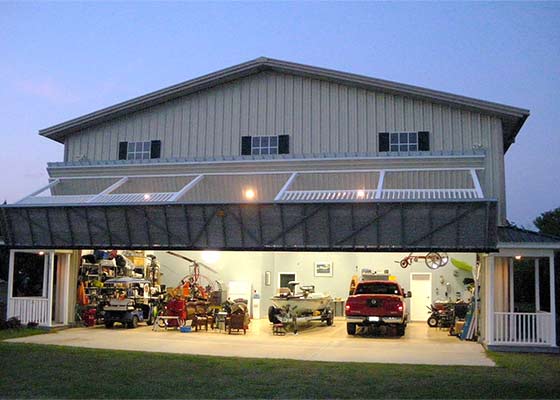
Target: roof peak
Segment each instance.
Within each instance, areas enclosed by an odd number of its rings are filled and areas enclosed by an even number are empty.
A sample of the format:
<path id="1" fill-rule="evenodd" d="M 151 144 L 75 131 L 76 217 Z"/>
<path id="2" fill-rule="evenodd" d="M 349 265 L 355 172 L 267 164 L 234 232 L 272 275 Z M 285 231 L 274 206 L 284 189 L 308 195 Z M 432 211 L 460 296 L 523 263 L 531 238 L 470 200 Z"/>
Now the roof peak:
<path id="1" fill-rule="evenodd" d="M 341 84 L 350 85 L 383 92 L 390 93 L 442 103 L 449 104 L 459 107 L 476 110 L 495 115 L 512 122 L 511 132 L 503 133 L 511 142 L 529 115 L 529 110 L 501 104 L 415 86 L 356 74 L 291 62 L 261 56 L 255 59 L 239 64 L 177 84 L 70 120 L 39 131 L 41 135 L 63 143 L 65 136 L 79 130 L 116 118 L 125 114 L 141 110 L 183 96 L 221 84 L 245 77 L 269 69 L 284 73 L 337 82 Z"/>

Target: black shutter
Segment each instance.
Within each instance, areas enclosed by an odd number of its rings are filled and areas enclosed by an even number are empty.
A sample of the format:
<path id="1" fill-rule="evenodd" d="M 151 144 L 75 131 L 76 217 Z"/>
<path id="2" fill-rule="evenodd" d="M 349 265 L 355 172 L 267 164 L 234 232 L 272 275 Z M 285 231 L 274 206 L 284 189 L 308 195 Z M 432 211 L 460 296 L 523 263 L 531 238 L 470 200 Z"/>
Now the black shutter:
<path id="1" fill-rule="evenodd" d="M 127 158 L 127 156 L 128 142 L 119 142 L 119 146 L 118 159 L 121 160 L 126 160 Z"/>
<path id="2" fill-rule="evenodd" d="M 242 139 L 241 144 L 241 155 L 251 155 L 251 140 L 252 140 L 251 136 L 244 136 L 240 139 Z"/>
<path id="3" fill-rule="evenodd" d="M 427 131 L 422 131 L 418 132 L 418 150 L 421 151 L 429 151 L 430 149 L 429 132 Z"/>
<path id="4" fill-rule="evenodd" d="M 161 156 L 161 140 L 152 140 L 152 143 L 150 147 L 150 158 L 160 158 Z"/>
<path id="5" fill-rule="evenodd" d="M 379 132 L 379 142 L 378 151 L 381 152 L 388 152 L 389 150 L 389 133 L 387 132 Z"/>
<path id="6" fill-rule="evenodd" d="M 278 154 L 289 154 L 290 150 L 289 141 L 289 135 L 279 135 L 278 138 Z"/>

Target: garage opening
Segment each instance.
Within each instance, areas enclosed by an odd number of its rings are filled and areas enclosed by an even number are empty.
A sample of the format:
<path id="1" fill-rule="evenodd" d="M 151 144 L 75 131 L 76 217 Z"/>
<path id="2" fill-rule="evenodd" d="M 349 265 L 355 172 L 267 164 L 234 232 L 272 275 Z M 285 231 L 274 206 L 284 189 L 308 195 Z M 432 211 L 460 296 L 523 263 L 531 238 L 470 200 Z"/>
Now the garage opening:
<path id="1" fill-rule="evenodd" d="M 187 329 L 215 333 L 228 332 L 234 310 L 247 317 L 237 326 L 246 333 L 275 334 L 275 325 L 282 324 L 283 333 L 294 333 L 293 318 L 297 318 L 295 330 L 300 334 L 331 335 L 332 329 L 342 329 L 337 334 L 347 337 L 345 306 L 354 286 L 365 281 L 384 281 L 398 283 L 403 291 L 407 325 L 413 328 L 403 333 L 404 339 L 448 337 L 450 329 L 457 321 L 439 321 L 435 328 L 427 325 L 432 304 L 440 309 L 453 309 L 458 304 L 468 304 L 472 296 L 471 274 L 453 266 L 452 260 L 437 269 L 429 269 L 420 253 L 389 253 L 343 252 L 181 251 L 153 250 L 85 250 L 72 252 L 41 251 L 42 255 L 25 251 L 14 251 L 14 272 L 25 270 L 29 258 L 40 260 L 44 269 L 37 281 L 45 281 L 44 287 L 34 296 L 19 297 L 14 291 L 13 312 L 25 321 L 38 321 L 38 315 L 51 309 L 51 315 L 44 317 L 55 325 L 71 324 L 113 329 L 151 326 L 154 330 Z M 300 295 L 297 313 L 291 314 L 289 320 L 271 317 L 270 308 L 282 309 L 286 304 L 281 301 L 291 295 Z M 359 322 L 354 333 L 360 337 L 401 337 L 389 326 L 373 330 Z M 477 261 L 477 253 L 445 253 L 448 259 L 473 264 Z M 332 319 L 324 314 L 320 304 L 303 312 L 309 300 L 323 297 L 328 297 L 327 307 Z M 52 290 L 48 284 L 52 273 Z M 49 289 L 53 294 L 49 304 Z M 404 269 L 403 260 L 408 260 Z"/>

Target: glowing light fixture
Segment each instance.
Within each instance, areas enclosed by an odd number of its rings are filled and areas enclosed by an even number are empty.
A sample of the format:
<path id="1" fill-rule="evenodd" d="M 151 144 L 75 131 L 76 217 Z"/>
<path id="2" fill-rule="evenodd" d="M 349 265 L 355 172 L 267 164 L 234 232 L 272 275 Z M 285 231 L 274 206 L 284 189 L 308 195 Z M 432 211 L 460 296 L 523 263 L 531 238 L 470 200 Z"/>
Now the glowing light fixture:
<path id="1" fill-rule="evenodd" d="M 522 256 L 520 255 L 516 255 L 515 258 L 517 260 L 521 260 Z"/>
<path id="2" fill-rule="evenodd" d="M 38 252 L 39 255 L 42 256 L 45 254 L 44 251 L 42 251 Z"/>
<path id="3" fill-rule="evenodd" d="M 150 195 L 148 194 L 144 194 L 143 198 L 145 199 L 143 200 L 149 200 L 150 199 Z"/>
<path id="4" fill-rule="evenodd" d="M 244 197 L 249 200 L 253 200 L 255 198 L 256 194 L 254 190 L 250 188 L 249 188 L 244 191 Z"/>
<path id="5" fill-rule="evenodd" d="M 357 191 L 357 198 L 359 199 L 363 199 L 365 196 L 365 191 L 360 189 L 360 190 Z"/>
<path id="6" fill-rule="evenodd" d="M 201 255 L 204 262 L 209 264 L 214 263 L 218 261 L 220 257 L 220 252 L 218 251 L 205 250 L 204 252 L 203 250 Z"/>

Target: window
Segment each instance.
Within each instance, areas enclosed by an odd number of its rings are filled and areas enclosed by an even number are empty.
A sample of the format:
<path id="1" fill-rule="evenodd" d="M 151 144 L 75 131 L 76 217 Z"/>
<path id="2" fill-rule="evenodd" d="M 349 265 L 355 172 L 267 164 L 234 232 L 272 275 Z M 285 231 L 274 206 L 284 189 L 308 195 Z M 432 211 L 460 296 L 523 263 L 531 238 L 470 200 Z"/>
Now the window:
<path id="1" fill-rule="evenodd" d="M 243 136 L 241 146 L 241 155 L 264 155 L 289 154 L 289 135 L 276 135 L 274 136 Z"/>
<path id="2" fill-rule="evenodd" d="M 14 255 L 13 286 L 13 297 L 46 297 L 45 284 L 45 254 L 17 252 Z"/>
<path id="3" fill-rule="evenodd" d="M 160 158 L 161 152 L 161 140 L 152 140 L 154 141 L 130 142 L 119 142 L 119 160 L 145 160 L 157 158 Z"/>
<path id="4" fill-rule="evenodd" d="M 396 284 L 374 283 L 362 283 L 358 285 L 355 294 L 382 294 L 399 295 L 400 293 L 398 286 Z"/>
<path id="5" fill-rule="evenodd" d="M 379 152 L 400 152 L 404 153 L 408 152 L 429 151 L 429 132 L 425 131 L 421 131 L 417 132 L 379 132 Z"/>
<path id="6" fill-rule="evenodd" d="M 296 274 L 294 273 L 279 273 L 279 287 L 282 288 L 289 288 L 289 282 L 295 281 L 296 279 Z"/>
<path id="7" fill-rule="evenodd" d="M 260 136 L 262 137 L 255 136 L 257 137 L 252 137 L 251 154 L 258 155 L 278 154 L 278 136 Z"/>
<path id="8" fill-rule="evenodd" d="M 390 152 L 396 152 L 398 151 L 403 152 L 414 151 L 418 151 L 418 136 L 417 132 L 403 132 L 399 133 L 390 133 Z"/>
<path id="9" fill-rule="evenodd" d="M 150 151 L 151 143 L 148 141 L 144 142 L 128 142 L 127 147 L 127 160 L 135 160 L 150 159 Z"/>

